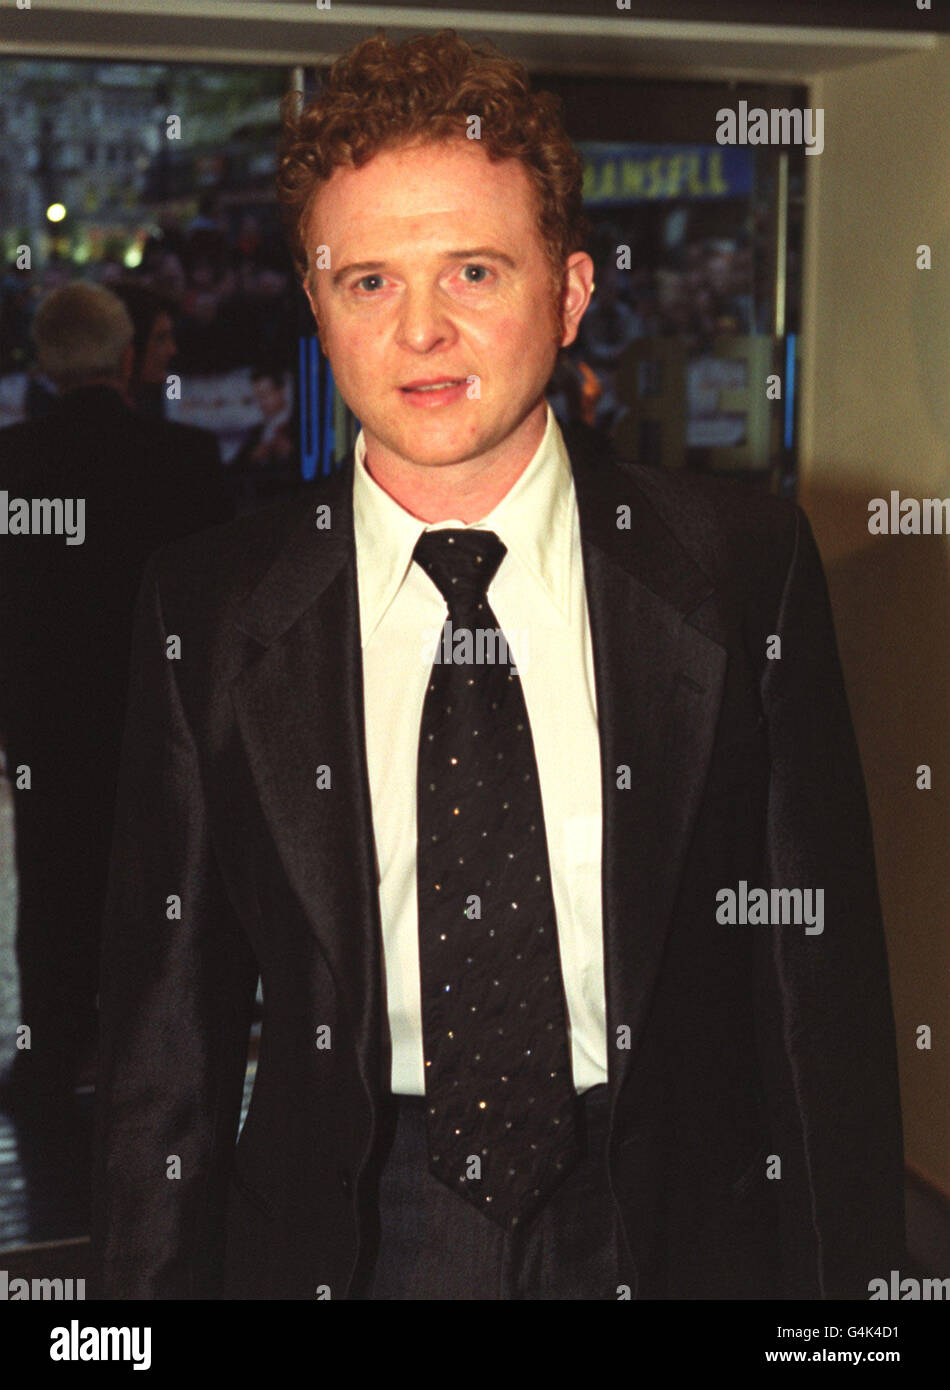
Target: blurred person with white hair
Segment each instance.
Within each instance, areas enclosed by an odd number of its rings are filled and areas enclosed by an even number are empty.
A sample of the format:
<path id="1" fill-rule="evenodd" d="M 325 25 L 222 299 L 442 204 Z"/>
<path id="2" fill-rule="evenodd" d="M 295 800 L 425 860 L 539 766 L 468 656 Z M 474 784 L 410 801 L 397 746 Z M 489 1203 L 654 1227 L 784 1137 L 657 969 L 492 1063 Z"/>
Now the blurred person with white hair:
<path id="1" fill-rule="evenodd" d="M 133 319 L 119 298 L 103 286 L 77 281 L 51 291 L 39 306 L 31 328 L 38 366 L 59 393 L 50 414 L 0 430 L 0 729 L 14 792 L 19 903 L 17 934 L 21 1029 L 13 1068 L 0 1085 L 0 1107 L 21 1110 L 70 1096 L 77 1081 L 90 1077 L 95 1047 L 98 946 L 125 699 L 133 606 L 145 561 L 153 549 L 229 518 L 231 510 L 221 479 L 217 442 L 208 432 L 136 415 L 127 396 L 135 355 Z"/>

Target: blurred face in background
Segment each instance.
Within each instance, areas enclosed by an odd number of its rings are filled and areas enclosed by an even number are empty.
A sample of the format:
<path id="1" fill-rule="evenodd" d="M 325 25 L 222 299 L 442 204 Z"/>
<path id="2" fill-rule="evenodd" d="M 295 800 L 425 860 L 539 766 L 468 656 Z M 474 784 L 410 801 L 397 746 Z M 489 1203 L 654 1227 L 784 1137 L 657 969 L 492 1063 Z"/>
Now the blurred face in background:
<path id="1" fill-rule="evenodd" d="M 163 312 L 157 315 L 154 321 L 147 341 L 139 375 L 141 383 L 160 384 L 165 382 L 169 364 L 177 352 L 172 321 L 169 315 Z"/>
<path id="2" fill-rule="evenodd" d="M 254 381 L 253 386 L 259 409 L 267 420 L 277 415 L 284 409 L 286 404 L 284 388 L 276 385 L 268 376 Z"/>

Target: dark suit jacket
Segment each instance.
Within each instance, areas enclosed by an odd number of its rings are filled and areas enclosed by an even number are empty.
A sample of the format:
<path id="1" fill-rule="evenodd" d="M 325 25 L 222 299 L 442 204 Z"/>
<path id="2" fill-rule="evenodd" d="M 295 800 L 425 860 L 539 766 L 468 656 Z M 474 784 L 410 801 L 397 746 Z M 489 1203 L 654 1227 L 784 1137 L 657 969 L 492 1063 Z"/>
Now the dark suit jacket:
<path id="1" fill-rule="evenodd" d="M 12 497 L 84 497 L 87 533 L 83 545 L 68 546 L 61 536 L 0 536 L 0 735 L 6 736 L 11 766 L 23 761 L 32 765 L 34 793 L 83 798 L 91 817 L 111 816 L 119 758 L 134 605 L 148 555 L 172 541 L 231 518 L 233 510 L 222 483 L 217 442 L 208 431 L 136 416 L 110 386 L 91 386 L 65 393 L 48 415 L 0 430 L 0 487 Z"/>
<path id="2" fill-rule="evenodd" d="M 891 1268 L 902 1247 L 902 1159 L 894 1033 L 868 812 L 819 556 L 805 515 L 794 505 L 727 485 L 587 456 L 572 449 L 596 672 L 604 802 L 604 920 L 611 1099 L 610 1178 L 637 1270 L 635 1296 L 646 1298 L 868 1297 L 867 1280 Z M 291 500 L 165 552 L 150 564 L 140 603 L 104 949 L 94 1242 L 106 1297 L 312 1298 L 324 1284 L 337 1299 L 356 1291 L 373 1228 L 376 1145 L 389 1064 L 376 870 L 364 738 L 350 459 L 344 471 Z M 717 925 L 716 893 L 743 880 L 751 885 L 824 888 L 826 928 Z M 248 1118 L 235 1148 L 249 1024 L 258 970 L 263 978 L 264 1018 L 257 1078 Z M 166 919 L 168 894 L 182 895 L 181 922 Z M 165 637 L 181 636 L 181 660 L 165 660 Z M 765 659 L 769 634 L 782 636 L 782 660 Z M 317 790 L 314 771 L 330 765 L 333 790 Z M 331 529 L 315 526 L 315 504 L 330 505 Z M 780 1156 L 781 1180 L 766 1180 L 766 1157 Z M 332 1047 L 314 1046 L 319 1026 L 330 1025 Z M 180 1159 L 180 1177 L 165 1176 L 170 1155 Z M 630 507 L 630 529 L 617 527 L 620 506 Z"/>

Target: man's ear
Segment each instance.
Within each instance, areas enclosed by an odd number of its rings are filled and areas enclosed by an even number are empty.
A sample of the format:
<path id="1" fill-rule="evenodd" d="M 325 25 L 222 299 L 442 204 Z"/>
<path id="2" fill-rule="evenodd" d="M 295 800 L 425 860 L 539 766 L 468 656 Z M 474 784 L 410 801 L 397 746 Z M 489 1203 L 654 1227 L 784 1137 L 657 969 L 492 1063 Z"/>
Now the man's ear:
<path id="1" fill-rule="evenodd" d="M 575 341 L 581 320 L 589 305 L 594 285 L 594 263 L 586 252 L 579 251 L 572 254 L 565 262 L 565 286 L 561 304 L 561 319 L 562 335 L 559 346 L 566 347 Z"/>
<path id="2" fill-rule="evenodd" d="M 322 350 L 323 346 L 323 337 L 321 329 L 321 323 L 318 310 L 316 294 L 312 291 L 308 276 L 302 279 L 302 286 L 310 307 L 315 323 L 317 336 Z"/>

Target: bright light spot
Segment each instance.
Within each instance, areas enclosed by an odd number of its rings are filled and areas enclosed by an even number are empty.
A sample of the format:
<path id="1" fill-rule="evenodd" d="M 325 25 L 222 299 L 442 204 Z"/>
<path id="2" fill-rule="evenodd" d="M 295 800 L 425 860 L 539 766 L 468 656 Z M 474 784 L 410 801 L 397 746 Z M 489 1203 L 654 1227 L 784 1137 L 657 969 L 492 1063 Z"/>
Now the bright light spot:
<path id="1" fill-rule="evenodd" d="M 53 203 L 47 208 L 46 215 L 48 220 L 54 223 L 61 222 L 66 216 L 66 209 L 64 205 L 60 203 Z"/>
<path id="2" fill-rule="evenodd" d="M 126 267 L 132 269 L 136 268 L 141 264 L 142 258 L 142 247 L 137 243 L 132 243 L 125 252 L 123 258 L 123 262 Z"/>

